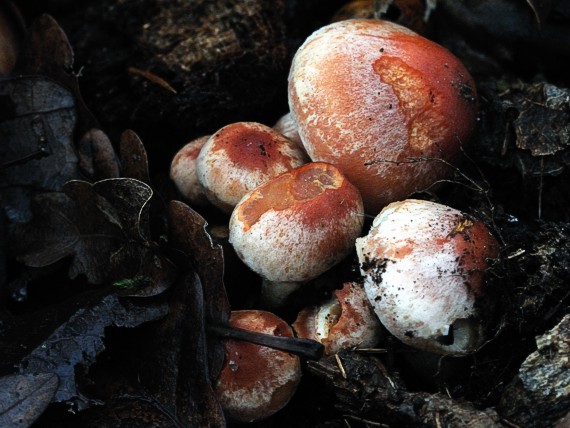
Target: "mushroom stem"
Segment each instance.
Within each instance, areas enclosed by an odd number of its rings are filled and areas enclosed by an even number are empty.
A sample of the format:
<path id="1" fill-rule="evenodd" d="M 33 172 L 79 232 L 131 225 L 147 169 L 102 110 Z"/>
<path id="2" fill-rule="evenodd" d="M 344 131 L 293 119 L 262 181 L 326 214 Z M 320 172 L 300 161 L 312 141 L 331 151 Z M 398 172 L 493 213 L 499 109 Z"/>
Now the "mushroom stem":
<path id="1" fill-rule="evenodd" d="M 243 329 L 227 325 L 218 325 L 208 325 L 208 331 L 216 335 L 221 338 L 226 338 L 245 341 L 291 353 L 310 360 L 318 360 L 323 354 L 324 348 L 322 344 L 314 340 L 288 337 L 276 336 Z"/>
<path id="2" fill-rule="evenodd" d="M 292 294 L 301 287 L 301 282 L 291 282 L 271 281 L 264 278 L 261 285 L 260 296 L 260 304 L 270 310 L 272 309 L 284 307 Z"/>

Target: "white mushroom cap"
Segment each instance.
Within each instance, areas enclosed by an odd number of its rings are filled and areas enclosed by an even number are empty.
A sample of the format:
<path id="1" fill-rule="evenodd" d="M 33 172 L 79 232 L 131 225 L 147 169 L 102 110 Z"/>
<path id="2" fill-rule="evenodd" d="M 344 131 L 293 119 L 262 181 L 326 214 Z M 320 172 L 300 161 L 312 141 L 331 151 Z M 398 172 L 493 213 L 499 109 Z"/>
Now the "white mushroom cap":
<path id="1" fill-rule="evenodd" d="M 177 152 L 172 161 L 170 167 L 170 177 L 185 200 L 196 206 L 205 206 L 209 204 L 205 191 L 198 179 L 197 172 L 197 158 L 202 148 L 210 136 L 208 135 L 196 138 L 185 145 Z"/>
<path id="2" fill-rule="evenodd" d="M 387 205 L 375 219 L 368 235 L 355 241 L 367 295 L 383 325 L 395 336 L 406 344 L 434 352 L 446 354 L 463 354 L 476 350 L 484 340 L 484 327 L 490 315 L 490 309 L 482 306 L 484 274 L 488 267 L 488 259 L 498 257 L 499 245 L 484 224 L 452 208 L 432 202 L 411 199 Z"/>
<path id="3" fill-rule="evenodd" d="M 299 357 L 285 352 L 244 341 L 225 339 L 224 343 L 225 349 L 225 363 L 216 384 L 215 389 L 225 414 L 231 420 L 241 422 L 251 422 L 267 418 L 283 408 L 290 400 L 296 390 L 302 375 Z M 231 312 L 230 322 L 232 326 L 244 329 L 278 336 L 293 337 L 292 329 L 285 321 L 270 312 L 254 310 L 243 310 Z"/>
<path id="4" fill-rule="evenodd" d="M 303 149 L 272 128 L 256 122 L 236 122 L 223 127 L 210 137 L 200 152 L 197 161 L 197 169 L 198 179 L 204 188 L 209 200 L 216 206 L 229 214 L 238 202 L 246 193 L 276 176 L 294 168 L 302 165 L 309 160 Z"/>
<path id="5" fill-rule="evenodd" d="M 299 133 L 297 125 L 290 111 L 279 118 L 277 122 L 273 126 L 273 128 L 295 143 L 300 147 L 303 147 Z"/>
<path id="6" fill-rule="evenodd" d="M 230 219 L 230 241 L 241 260 L 254 271 L 271 282 L 304 282 L 313 279 L 345 258 L 354 248 L 354 241 L 360 234 L 363 224 L 363 205 L 359 192 L 336 167 L 325 163 L 309 163 L 272 179 L 245 195 L 235 208 Z"/>
<path id="7" fill-rule="evenodd" d="M 372 347 L 377 345 L 383 336 L 382 326 L 374 312 L 362 286 L 355 282 L 348 282 L 343 285 L 342 289 L 336 290 L 333 297 L 320 305 L 305 308 L 300 312 L 292 326 L 298 337 L 320 341 L 324 346 L 326 355 L 333 354 L 344 348 L 359 347 Z"/>

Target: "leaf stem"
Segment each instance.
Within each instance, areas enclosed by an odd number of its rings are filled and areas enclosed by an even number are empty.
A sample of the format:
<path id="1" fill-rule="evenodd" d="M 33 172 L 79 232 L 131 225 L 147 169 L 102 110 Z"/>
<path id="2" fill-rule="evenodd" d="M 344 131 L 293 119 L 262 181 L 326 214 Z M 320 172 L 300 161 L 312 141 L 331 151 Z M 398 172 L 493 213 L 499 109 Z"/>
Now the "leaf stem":
<path id="1" fill-rule="evenodd" d="M 208 331 L 222 338 L 246 341 L 260 345 L 269 347 L 298 355 L 307 359 L 313 360 L 317 360 L 322 356 L 324 349 L 322 344 L 314 340 L 291 337 L 275 336 L 275 335 L 256 332 L 226 325 L 208 325 Z"/>

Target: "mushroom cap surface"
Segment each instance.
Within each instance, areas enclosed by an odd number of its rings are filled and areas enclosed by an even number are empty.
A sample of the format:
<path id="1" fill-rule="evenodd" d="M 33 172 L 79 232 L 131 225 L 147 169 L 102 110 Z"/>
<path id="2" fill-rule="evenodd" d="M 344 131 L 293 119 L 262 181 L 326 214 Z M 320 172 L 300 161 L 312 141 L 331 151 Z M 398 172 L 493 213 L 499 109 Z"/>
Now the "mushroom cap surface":
<path id="1" fill-rule="evenodd" d="M 351 19 L 332 23 L 314 32 L 297 51 L 290 70 L 288 92 L 290 110 L 307 153 L 313 161 L 329 162 L 340 168 L 361 193 L 367 213 L 375 215 L 388 203 L 406 198 L 415 192 L 427 189 L 451 171 L 448 163 L 457 159 L 463 144 L 467 144 L 476 124 L 477 110 L 477 98 L 475 85 L 469 73 L 459 60 L 443 47 L 400 25 L 387 21 L 368 19 Z"/>
<path id="2" fill-rule="evenodd" d="M 492 311 L 486 300 L 487 292 L 484 288 L 484 276 L 489 266 L 489 260 L 498 257 L 500 245 L 484 224 L 453 208 L 428 201 L 410 199 L 390 204 L 376 217 L 368 234 L 355 241 L 367 296 L 382 324 L 395 336 L 406 344 L 432 352 L 447 354 L 464 354 L 476 350 L 485 339 L 485 327 L 491 317 Z"/>
<path id="3" fill-rule="evenodd" d="M 298 337 L 320 341 L 324 346 L 324 352 L 328 355 L 334 354 L 343 348 L 360 347 L 372 347 L 378 344 L 383 335 L 382 326 L 374 312 L 372 307 L 361 284 L 354 282 L 346 282 L 341 289 L 335 290 L 333 297 L 322 304 L 308 307 L 301 310 L 292 326 Z"/>
<path id="4" fill-rule="evenodd" d="M 274 177 L 289 170 L 302 165 L 308 161 L 308 157 L 302 148 L 277 131 L 265 125 L 255 122 L 236 122 L 223 127 L 211 136 L 201 150 L 197 160 L 197 170 L 198 180 L 204 188 L 208 199 L 216 206 L 229 214 L 244 194 Z"/>
<path id="5" fill-rule="evenodd" d="M 198 179 L 197 172 L 197 158 L 202 148 L 210 136 L 206 135 L 197 138 L 184 145 L 174 156 L 170 166 L 170 177 L 176 186 L 183 198 L 193 204 L 199 206 L 204 206 L 209 204 L 205 191 Z"/>
<path id="6" fill-rule="evenodd" d="M 229 419 L 240 422 L 250 422 L 267 418 L 283 408 L 294 394 L 300 381 L 302 373 L 299 357 L 282 351 L 244 341 L 225 339 L 224 343 L 225 351 L 225 363 L 216 384 L 216 391 L 224 412 Z M 248 330 L 285 337 L 293 337 L 292 329 L 286 322 L 274 314 L 266 311 L 254 310 L 240 310 L 231 312 L 230 322 L 232 326 Z"/>
<path id="7" fill-rule="evenodd" d="M 359 192 L 336 167 L 325 163 L 311 162 L 272 179 L 245 195 L 235 208 L 230 218 L 230 241 L 241 260 L 254 271 L 267 280 L 277 282 L 304 282 L 316 277 L 339 262 L 354 250 L 354 241 L 359 236 L 363 226 L 363 205 Z"/>

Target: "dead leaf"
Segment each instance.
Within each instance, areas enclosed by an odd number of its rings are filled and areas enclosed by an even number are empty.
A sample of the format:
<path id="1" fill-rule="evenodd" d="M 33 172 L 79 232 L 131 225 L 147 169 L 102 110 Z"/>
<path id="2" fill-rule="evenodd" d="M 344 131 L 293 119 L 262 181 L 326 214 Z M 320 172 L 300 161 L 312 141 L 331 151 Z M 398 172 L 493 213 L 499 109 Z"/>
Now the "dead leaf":
<path id="1" fill-rule="evenodd" d="M 155 301 L 142 306 L 134 303 L 130 300 L 121 298 L 115 293 L 110 293 L 78 310 L 74 314 L 22 360 L 19 365 L 21 373 L 54 373 L 58 375 L 60 382 L 55 395 L 54 401 L 64 401 L 73 400 L 79 409 L 87 407 L 91 404 L 88 398 L 80 395 L 76 381 L 76 371 L 80 367 L 88 368 L 94 363 L 98 354 L 104 350 L 104 344 L 105 328 L 110 326 L 125 327 L 135 327 L 145 322 L 158 319 L 166 315 L 168 308 L 164 302 Z"/>
<path id="2" fill-rule="evenodd" d="M 76 121 L 75 102 L 71 93 L 59 84 L 42 76 L 21 77 L 0 81 L 0 155 L 2 162 L 0 169 L 0 194 L 2 198 L 4 211 L 10 221 L 24 223 L 31 219 L 30 199 L 39 192 L 60 191 L 64 183 L 71 179 L 79 177 L 77 166 L 78 160 L 72 141 Z"/>
<path id="3" fill-rule="evenodd" d="M 120 162 L 109 138 L 102 130 L 93 128 L 82 136 L 77 145 L 79 160 L 79 166 L 82 172 L 92 181 L 97 181 L 109 178 L 118 178 L 120 175 Z"/>
<path id="4" fill-rule="evenodd" d="M 207 222 L 203 217 L 187 205 L 179 201 L 171 201 L 168 208 L 169 222 L 169 239 L 173 247 L 179 251 L 184 264 L 188 265 L 197 272 L 203 288 L 204 298 L 204 315 L 207 324 L 218 324 L 225 325 L 229 322 L 230 308 L 223 281 L 224 269 L 224 260 L 222 246 L 214 242 L 206 230 Z M 210 373 L 212 380 L 217 378 L 223 364 L 224 352 L 220 341 L 215 337 L 209 337 Z"/>
<path id="5" fill-rule="evenodd" d="M 44 428 L 74 428 L 79 427 L 88 428 L 188 428 L 188 424 L 185 424 L 167 410 L 161 402 L 146 393 L 135 388 L 125 386 L 114 395 L 106 399 L 104 403 L 90 408 L 78 413 L 70 421 L 52 420 L 48 422 Z"/>
<path id="6" fill-rule="evenodd" d="M 533 156 L 542 156 L 553 155 L 562 150 L 570 150 L 570 90 L 545 83 L 540 83 L 532 85 L 527 85 L 520 91 L 512 91 L 514 106 L 518 111 L 518 117 L 514 119 L 513 124 L 517 139 L 516 143 L 519 148 L 529 150 Z"/>
<path id="7" fill-rule="evenodd" d="M 121 134 L 120 143 L 120 155 L 122 163 L 122 175 L 125 177 L 137 179 L 145 183 L 150 184 L 150 180 L 148 162 L 146 151 L 142 142 L 136 133 L 131 130 L 126 130 Z"/>
<path id="8" fill-rule="evenodd" d="M 487 110 L 481 125 L 482 144 L 488 147 L 493 156 L 487 156 L 486 161 L 498 165 L 502 168 L 514 166 L 525 180 L 549 176 L 559 176 L 570 166 L 570 90 L 544 82 L 538 83 L 511 82 L 493 79 L 495 80 L 480 83 L 481 100 L 493 100 L 486 106 Z M 493 134 L 493 138 L 487 137 Z"/>
<path id="9" fill-rule="evenodd" d="M 131 238 L 138 238 L 145 242 L 150 241 L 150 236 L 148 212 L 148 208 L 153 192 L 151 188 L 143 182 L 135 179 L 127 178 L 118 178 L 99 181 L 93 184 L 93 191 L 98 195 L 102 196 L 115 210 L 117 219 L 125 234 Z"/>
<path id="10" fill-rule="evenodd" d="M 39 17 L 33 22 L 28 30 L 27 38 L 23 46 L 15 71 L 20 74 L 29 75 L 41 75 L 52 79 L 68 89 L 76 101 L 78 113 L 78 131 L 81 136 L 90 129 L 99 127 L 98 122 L 84 103 L 76 76 L 73 72 L 74 60 L 74 54 L 66 34 L 52 16 L 45 14 Z"/>
<path id="11" fill-rule="evenodd" d="M 84 273 L 90 283 L 99 284 L 106 282 L 123 281 L 141 276 L 169 278 L 172 265 L 161 255 L 158 247 L 150 237 L 148 209 L 152 191 L 148 185 L 137 180 L 124 178 L 102 180 L 93 184 L 77 180 L 68 182 L 64 187 L 64 193 L 49 193 L 38 195 L 34 201 L 34 219 L 25 225 L 13 225 L 11 229 L 11 239 L 17 259 L 27 266 L 34 267 L 47 266 L 68 257 L 72 258 L 69 275 L 72 279 Z M 164 290 L 168 283 L 162 283 L 157 292 Z"/>
<path id="12" fill-rule="evenodd" d="M 43 413 L 51 401 L 58 386 L 59 381 L 57 375 L 50 373 L 41 373 L 39 374 L 20 374 L 8 375 L 0 378 L 0 426 L 7 428 L 23 428 L 31 426 L 34 421 Z"/>
<path id="13" fill-rule="evenodd" d="M 194 272 L 187 272 L 170 290 L 170 310 L 168 316 L 158 324 L 151 327 L 145 337 L 153 343 L 153 347 L 146 347 L 142 367 L 138 370 L 140 379 L 151 398 L 188 427 L 225 427 L 223 413 L 213 389 L 209 366 L 209 352 L 206 332 L 205 311 L 208 306 L 199 277 Z"/>
<path id="14" fill-rule="evenodd" d="M 77 182 L 75 200 L 63 193 L 47 193 L 39 195 L 34 199 L 32 207 L 34 214 L 33 220 L 24 225 L 14 225 L 10 228 L 12 247 L 18 261 L 29 267 L 42 267 L 51 265 L 67 257 L 73 257 L 69 272 L 69 277 L 74 278 L 83 272 L 91 283 L 100 284 L 109 279 L 110 267 L 110 256 L 121 248 L 121 241 L 125 239 L 113 208 L 101 197 L 95 195 L 89 183 Z M 79 201 L 78 185 L 87 194 Z M 76 204 L 77 200 L 84 204 Z"/>

